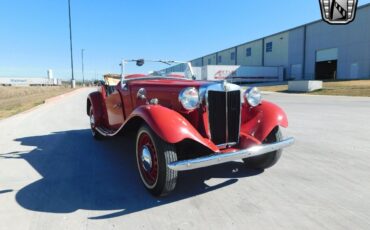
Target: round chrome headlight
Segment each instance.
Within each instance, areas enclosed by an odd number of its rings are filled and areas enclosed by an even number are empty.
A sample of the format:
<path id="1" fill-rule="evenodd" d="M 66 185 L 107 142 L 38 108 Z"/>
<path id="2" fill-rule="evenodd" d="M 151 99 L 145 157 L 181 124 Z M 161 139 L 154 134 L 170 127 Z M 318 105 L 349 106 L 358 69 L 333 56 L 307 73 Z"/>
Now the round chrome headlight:
<path id="1" fill-rule="evenodd" d="M 189 87 L 182 90 L 179 95 L 179 100 L 184 108 L 187 110 L 193 110 L 199 106 L 199 93 L 197 89 L 193 87 Z"/>
<path id="2" fill-rule="evenodd" d="M 246 90 L 244 95 L 246 100 L 250 106 L 254 107 L 260 104 L 262 99 L 262 98 L 261 94 L 257 87 L 251 87 Z"/>

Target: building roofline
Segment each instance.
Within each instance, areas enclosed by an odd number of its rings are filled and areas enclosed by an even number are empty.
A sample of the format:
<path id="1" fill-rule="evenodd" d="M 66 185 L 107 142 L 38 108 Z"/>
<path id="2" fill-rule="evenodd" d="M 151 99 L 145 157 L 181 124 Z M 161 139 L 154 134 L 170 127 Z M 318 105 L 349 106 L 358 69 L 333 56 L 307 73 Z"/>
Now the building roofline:
<path id="1" fill-rule="evenodd" d="M 239 47 L 240 46 L 252 43 L 274 36 L 284 33 L 288 32 L 301 28 L 314 24 L 321 22 L 325 22 L 321 19 L 319 19 L 314 21 L 294 27 L 290 29 L 282 30 L 284 31 L 279 32 L 266 36 L 243 43 L 239 44 L 235 46 L 231 46 L 231 47 L 214 52 L 204 55 L 194 59 L 191 59 L 190 62 L 202 58 L 216 54 L 220 52 L 221 52 Z M 370 3 L 368 3 L 357 7 L 357 10 L 364 9 L 362 8 L 370 7 Z"/>

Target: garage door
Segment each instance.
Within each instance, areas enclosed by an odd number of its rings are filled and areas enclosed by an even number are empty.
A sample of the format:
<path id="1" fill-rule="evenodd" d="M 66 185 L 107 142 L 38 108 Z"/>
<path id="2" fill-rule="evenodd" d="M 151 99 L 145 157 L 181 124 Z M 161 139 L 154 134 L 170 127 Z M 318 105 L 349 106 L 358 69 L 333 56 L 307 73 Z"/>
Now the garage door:
<path id="1" fill-rule="evenodd" d="M 333 48 L 329 49 L 318 50 L 316 53 L 315 77 L 316 80 L 331 80 L 336 79 L 337 68 L 338 50 L 337 48 Z"/>
<path id="2" fill-rule="evenodd" d="M 333 60 L 337 60 L 338 58 L 338 48 L 330 48 L 332 49 L 328 49 L 318 50 L 316 53 L 316 62 L 329 61 Z"/>

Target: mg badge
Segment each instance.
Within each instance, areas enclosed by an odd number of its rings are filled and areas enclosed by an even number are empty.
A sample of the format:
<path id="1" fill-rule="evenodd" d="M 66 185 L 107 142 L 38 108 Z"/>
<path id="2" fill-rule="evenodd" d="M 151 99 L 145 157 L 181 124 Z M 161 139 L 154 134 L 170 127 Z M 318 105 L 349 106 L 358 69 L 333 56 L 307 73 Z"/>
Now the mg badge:
<path id="1" fill-rule="evenodd" d="M 322 16 L 323 20 L 330 24 L 347 24 L 353 21 L 354 20 L 357 6 L 358 0 L 319 0 L 321 9 Z"/>

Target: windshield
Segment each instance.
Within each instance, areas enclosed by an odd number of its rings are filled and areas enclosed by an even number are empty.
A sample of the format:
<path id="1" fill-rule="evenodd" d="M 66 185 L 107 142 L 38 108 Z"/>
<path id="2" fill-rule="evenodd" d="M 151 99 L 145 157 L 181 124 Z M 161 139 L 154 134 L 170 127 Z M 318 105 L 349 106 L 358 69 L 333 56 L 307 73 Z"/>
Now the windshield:
<path id="1" fill-rule="evenodd" d="M 158 77 L 164 77 L 192 79 L 195 79 L 194 72 L 192 66 L 190 62 L 173 61 L 163 60 L 151 60 L 137 59 L 134 59 L 130 60 L 122 60 L 121 65 L 120 63 L 121 69 L 121 77 L 122 79 L 126 79 L 140 77 L 151 77 L 149 76 Z M 136 67 L 141 67 L 145 65 L 145 63 L 149 62 L 150 63 L 162 63 L 171 67 L 166 67 L 165 69 L 157 70 L 148 72 L 146 75 L 134 73 L 128 74 L 126 71 L 126 65 L 133 62 L 136 63 Z"/>

